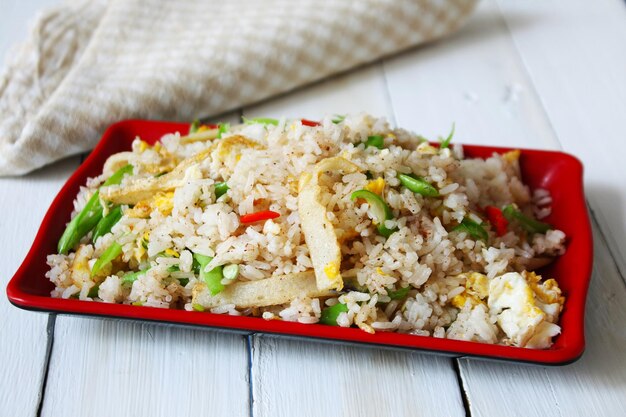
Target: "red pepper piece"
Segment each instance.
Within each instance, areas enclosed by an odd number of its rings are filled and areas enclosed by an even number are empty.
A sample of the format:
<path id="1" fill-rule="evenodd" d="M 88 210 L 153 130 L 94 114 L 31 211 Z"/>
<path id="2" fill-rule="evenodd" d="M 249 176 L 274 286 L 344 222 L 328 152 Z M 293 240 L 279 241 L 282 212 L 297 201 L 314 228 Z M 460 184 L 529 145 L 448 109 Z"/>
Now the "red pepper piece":
<path id="1" fill-rule="evenodd" d="M 497 236 L 502 236 L 507 233 L 508 222 L 499 208 L 492 206 L 486 206 L 484 209 L 489 221 L 493 227 L 496 232 Z"/>
<path id="2" fill-rule="evenodd" d="M 303 125 L 312 127 L 319 126 L 320 124 L 320 123 L 316 121 L 313 121 L 305 119 L 301 119 L 302 126 Z"/>
<path id="3" fill-rule="evenodd" d="M 263 221 L 280 217 L 280 214 L 276 212 L 268 210 L 264 210 L 266 211 L 261 211 L 240 216 L 240 223 L 244 224 L 255 223 L 253 222 Z"/>

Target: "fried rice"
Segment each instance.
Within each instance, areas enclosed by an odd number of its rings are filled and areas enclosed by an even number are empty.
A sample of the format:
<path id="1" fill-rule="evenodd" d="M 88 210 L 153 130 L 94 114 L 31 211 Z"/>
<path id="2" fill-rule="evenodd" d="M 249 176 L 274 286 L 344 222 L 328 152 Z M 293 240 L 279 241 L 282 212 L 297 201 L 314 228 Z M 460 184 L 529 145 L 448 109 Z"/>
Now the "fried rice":
<path id="1" fill-rule="evenodd" d="M 385 120 L 362 114 L 333 119 L 330 115 L 318 123 L 296 120 L 253 119 L 236 126 L 202 126 L 188 134 L 170 133 L 151 146 L 137 137 L 130 151 L 111 156 L 99 176 L 88 180 L 75 199 L 72 220 L 64 237 L 74 238 L 59 244 L 59 253 L 48 255 L 48 277 L 54 284 L 53 297 L 189 310 L 189 314 L 226 314 L 345 327 L 356 326 L 366 332 L 393 331 L 418 335 L 547 349 L 560 331 L 558 321 L 564 300 L 557 282 L 532 272 L 564 253 L 566 234 L 538 220 L 549 215 L 552 202 L 548 190 L 530 190 L 521 180 L 518 150 L 481 159 L 465 158 L 459 144 L 435 146 L 409 131 L 391 128 Z M 118 183 L 104 183 L 118 172 Z"/>

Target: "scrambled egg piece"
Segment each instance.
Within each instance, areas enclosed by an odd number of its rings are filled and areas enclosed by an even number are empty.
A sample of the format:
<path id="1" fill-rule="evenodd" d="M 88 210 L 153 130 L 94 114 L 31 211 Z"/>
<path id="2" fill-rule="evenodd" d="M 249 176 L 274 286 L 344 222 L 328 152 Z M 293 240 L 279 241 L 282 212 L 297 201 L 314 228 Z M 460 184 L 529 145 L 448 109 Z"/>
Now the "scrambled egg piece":
<path id="1" fill-rule="evenodd" d="M 556 281 L 549 280 L 539 286 L 539 278 L 534 274 L 526 272 L 526 276 L 532 274 L 533 281 L 529 282 L 520 273 L 512 272 L 492 279 L 489 285 L 488 305 L 490 309 L 490 314 L 496 315 L 499 326 L 507 336 L 513 345 L 522 347 L 541 348 L 546 348 L 550 346 L 551 338 L 560 332 L 560 327 L 552 322 L 558 318 L 558 312 L 553 314 L 554 305 L 548 304 L 551 308 L 546 311 L 540 307 L 546 308 L 546 304 L 540 301 L 545 295 L 539 295 L 541 291 L 546 292 L 552 297 L 556 296 L 557 292 L 554 288 Z M 542 288 L 539 293 L 535 293 L 531 285 Z M 557 303 L 552 303 L 559 306 L 557 297 Z M 557 293 L 560 295 L 560 288 Z"/>
<path id="2" fill-rule="evenodd" d="M 533 291 L 537 305 L 546 315 L 549 321 L 555 323 L 558 319 L 559 314 L 562 310 L 565 299 L 562 295 L 562 293 L 555 279 L 549 279 L 540 284 L 541 277 L 533 272 L 524 271 L 522 274 Z"/>
<path id="3" fill-rule="evenodd" d="M 72 281 L 78 288 L 82 288 L 85 283 L 91 280 L 91 269 L 89 265 L 89 260 L 93 254 L 93 250 L 87 245 L 80 245 L 77 250 L 70 269 L 72 274 L 70 276 Z"/>
<path id="4" fill-rule="evenodd" d="M 139 202 L 133 207 L 129 209 L 124 213 L 129 217 L 140 218 L 148 218 L 153 210 L 157 209 L 165 216 L 171 214 L 173 207 L 173 199 L 174 193 L 173 191 L 163 192 L 159 191 L 149 200 L 144 200 Z"/>
<path id="5" fill-rule="evenodd" d="M 163 215 L 167 215 L 171 214 L 173 207 L 173 201 L 174 191 L 168 192 L 160 192 L 156 193 L 153 199 L 152 203 L 154 208 L 158 209 Z"/>
<path id="6" fill-rule="evenodd" d="M 235 166 L 241 157 L 241 152 L 245 149 L 264 149 L 265 147 L 259 143 L 240 135 L 234 135 L 218 141 L 214 152 L 211 154 L 214 159 L 219 161 L 228 166 Z"/>
<path id="7" fill-rule="evenodd" d="M 484 304 L 484 299 L 489 295 L 489 279 L 483 274 L 476 272 L 471 272 L 466 274 L 461 274 L 466 276 L 465 288 L 466 287 L 464 292 L 456 296 L 451 299 L 451 304 L 457 308 L 461 309 L 469 301 L 473 307 L 474 307 L 480 304 Z"/>
<path id="8" fill-rule="evenodd" d="M 502 159 L 510 163 L 517 161 L 519 159 L 521 152 L 519 149 L 516 149 L 502 154 Z"/>
<path id="9" fill-rule="evenodd" d="M 369 182 L 365 185 L 364 189 L 365 189 L 378 195 L 381 196 L 384 190 L 385 185 L 385 181 L 382 177 L 378 177 L 378 178 Z"/>
<path id="10" fill-rule="evenodd" d="M 165 249 L 164 253 L 169 256 L 174 257 L 178 257 L 180 256 L 178 252 L 176 250 L 169 248 L 167 249 Z"/>
<path id="11" fill-rule="evenodd" d="M 438 153 L 438 149 L 434 147 L 427 142 L 422 142 L 417 146 L 416 151 L 423 154 L 431 155 L 435 155 Z"/>
<path id="12" fill-rule="evenodd" d="M 324 272 L 329 279 L 334 280 L 339 276 L 339 267 L 338 263 L 333 261 L 334 262 L 329 262 L 324 268 Z"/>

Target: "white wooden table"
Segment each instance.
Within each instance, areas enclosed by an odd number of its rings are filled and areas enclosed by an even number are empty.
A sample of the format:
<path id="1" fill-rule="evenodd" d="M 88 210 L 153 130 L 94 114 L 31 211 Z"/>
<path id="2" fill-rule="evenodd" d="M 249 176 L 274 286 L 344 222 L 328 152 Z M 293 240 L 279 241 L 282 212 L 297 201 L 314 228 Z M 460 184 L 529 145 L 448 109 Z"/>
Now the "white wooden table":
<path id="1" fill-rule="evenodd" d="M 527 416 L 626 416 L 626 125 L 626 3 L 622 0 L 483 0 L 476 14 L 462 31 L 448 40 L 414 50 L 241 111 L 247 115 L 319 118 L 322 114 L 364 111 L 388 117 L 392 123 L 432 137 L 447 132 L 452 121 L 456 122 L 458 142 L 566 150 L 584 161 L 586 193 L 594 227 L 595 262 L 586 315 L 587 351 L 579 361 L 566 367 L 548 368 L 338 346 L 253 335 L 247 336 L 146 324 L 31 313 L 16 309 L 0 296 L 0 416 L 214 416 Z M 22 178 L 0 180 L 0 282 L 5 285 L 25 256 L 44 213 L 55 194 L 80 162 L 80 157 L 72 157 Z M 26 21 L 41 7 L 59 0 L 0 0 L 0 56 L 5 54 L 10 44 L 26 36 Z"/>

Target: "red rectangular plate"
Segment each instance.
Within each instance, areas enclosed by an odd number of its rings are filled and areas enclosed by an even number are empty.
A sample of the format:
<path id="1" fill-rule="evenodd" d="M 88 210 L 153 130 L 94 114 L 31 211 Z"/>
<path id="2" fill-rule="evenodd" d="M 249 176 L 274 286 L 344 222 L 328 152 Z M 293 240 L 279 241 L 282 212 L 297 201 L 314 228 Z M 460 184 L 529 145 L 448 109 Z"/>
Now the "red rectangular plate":
<path id="1" fill-rule="evenodd" d="M 178 131 L 184 134 L 188 131 L 188 124 L 151 121 L 129 120 L 112 125 L 88 158 L 70 178 L 56 197 L 43 220 L 32 247 L 22 264 L 9 283 L 7 289 L 8 298 L 16 306 L 31 310 L 142 320 L 242 331 L 259 332 L 340 342 L 427 351 L 459 356 L 474 356 L 555 365 L 573 362 L 580 357 L 584 349 L 584 311 L 592 264 L 592 235 L 584 197 L 582 178 L 582 165 L 575 157 L 559 152 L 522 149 L 520 162 L 524 181 L 533 189 L 540 187 L 550 190 L 553 199 L 552 215 L 546 220 L 568 235 L 567 252 L 542 272 L 545 276 L 557 278 L 566 298 L 560 321 L 562 332 L 549 350 L 538 350 L 395 333 L 380 332 L 369 334 L 356 328 L 343 328 L 313 324 L 309 325 L 250 317 L 242 317 L 75 300 L 50 298 L 53 286 L 45 276 L 47 270 L 46 255 L 56 253 L 57 242 L 70 218 L 74 199 L 86 179 L 100 174 L 105 160 L 113 153 L 130 150 L 133 139 L 138 136 L 150 143 L 157 141 L 165 134 Z M 466 157 L 486 157 L 511 150 L 507 148 L 464 145 Z"/>

